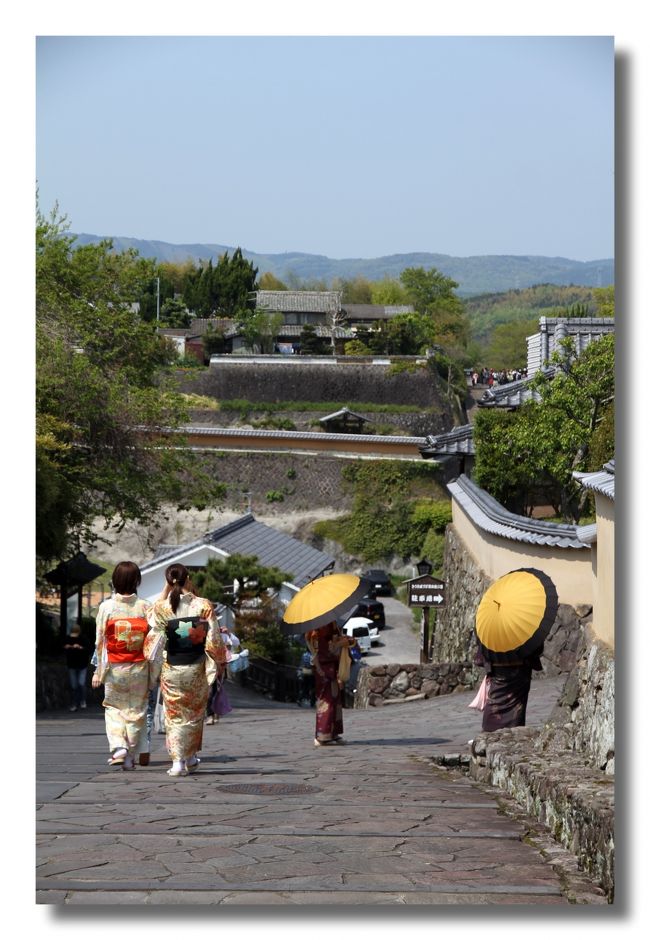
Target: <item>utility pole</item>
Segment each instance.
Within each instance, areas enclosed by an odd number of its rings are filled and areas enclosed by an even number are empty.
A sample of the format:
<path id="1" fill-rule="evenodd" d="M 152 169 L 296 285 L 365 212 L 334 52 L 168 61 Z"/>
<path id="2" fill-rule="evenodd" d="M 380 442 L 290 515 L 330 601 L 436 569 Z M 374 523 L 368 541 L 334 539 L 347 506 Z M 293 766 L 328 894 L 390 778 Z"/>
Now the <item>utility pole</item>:
<path id="1" fill-rule="evenodd" d="M 156 308 L 157 312 L 156 316 L 157 322 L 159 322 L 160 316 L 160 278 L 156 276 L 156 280 L 157 290 L 156 295 L 157 303 Z"/>

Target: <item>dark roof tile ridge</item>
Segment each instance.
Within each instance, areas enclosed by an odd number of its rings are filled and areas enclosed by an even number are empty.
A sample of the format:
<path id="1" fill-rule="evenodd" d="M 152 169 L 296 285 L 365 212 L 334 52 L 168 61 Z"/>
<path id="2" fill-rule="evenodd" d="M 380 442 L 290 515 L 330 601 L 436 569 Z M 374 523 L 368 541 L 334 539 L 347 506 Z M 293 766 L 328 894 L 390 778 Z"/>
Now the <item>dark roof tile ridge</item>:
<path id="1" fill-rule="evenodd" d="M 204 534 L 202 541 L 208 543 L 213 543 L 218 541 L 224 537 L 233 533 L 256 521 L 252 513 L 247 513 L 242 516 L 219 528 Z"/>
<path id="2" fill-rule="evenodd" d="M 573 539 L 578 539 L 577 528 L 576 524 L 562 523 L 557 523 L 534 519 L 513 513 L 506 509 L 497 500 L 471 480 L 463 473 L 455 481 L 467 495 L 471 497 L 483 512 L 493 521 L 527 531 L 546 535 L 561 536 Z"/>

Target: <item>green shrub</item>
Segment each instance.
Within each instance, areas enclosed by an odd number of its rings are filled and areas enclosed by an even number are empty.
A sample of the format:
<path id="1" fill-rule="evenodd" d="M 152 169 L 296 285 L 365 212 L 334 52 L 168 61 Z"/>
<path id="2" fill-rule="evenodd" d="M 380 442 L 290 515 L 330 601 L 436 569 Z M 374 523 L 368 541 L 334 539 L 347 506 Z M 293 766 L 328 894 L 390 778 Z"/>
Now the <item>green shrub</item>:
<path id="1" fill-rule="evenodd" d="M 252 427 L 258 429 L 292 430 L 296 429 L 294 422 L 287 418 L 275 417 L 269 415 L 261 420 L 251 422 Z"/>
<path id="2" fill-rule="evenodd" d="M 415 504 L 413 508 L 411 517 L 414 524 L 419 525 L 423 524 L 431 528 L 438 533 L 444 533 L 446 527 L 452 520 L 451 500 L 444 500 L 440 501 L 427 499 L 420 499 Z"/>
<path id="3" fill-rule="evenodd" d="M 284 501 L 284 492 L 276 490 L 271 490 L 266 493 L 266 497 L 265 497 L 268 502 L 280 502 Z"/>

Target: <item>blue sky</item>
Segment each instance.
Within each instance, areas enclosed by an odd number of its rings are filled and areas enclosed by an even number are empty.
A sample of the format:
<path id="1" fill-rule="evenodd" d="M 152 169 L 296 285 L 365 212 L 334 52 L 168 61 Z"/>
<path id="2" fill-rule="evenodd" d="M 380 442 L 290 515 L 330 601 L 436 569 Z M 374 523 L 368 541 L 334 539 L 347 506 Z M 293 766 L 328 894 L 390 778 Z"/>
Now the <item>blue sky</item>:
<path id="1" fill-rule="evenodd" d="M 262 252 L 302 251 L 340 258 L 423 251 L 463 256 L 482 254 L 538 254 L 588 260 L 614 256 L 614 42 L 610 36 L 139 36 L 41 36 L 36 40 L 36 168 L 41 208 L 46 211 L 57 201 L 74 231 L 166 241 L 226 244 Z"/>

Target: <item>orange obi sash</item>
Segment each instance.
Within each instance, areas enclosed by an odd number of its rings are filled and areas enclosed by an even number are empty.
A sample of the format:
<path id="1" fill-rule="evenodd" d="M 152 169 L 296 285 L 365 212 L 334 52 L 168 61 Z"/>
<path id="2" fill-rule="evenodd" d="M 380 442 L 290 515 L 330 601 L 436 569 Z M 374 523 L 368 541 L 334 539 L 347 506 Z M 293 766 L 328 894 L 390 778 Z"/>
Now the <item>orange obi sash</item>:
<path id="1" fill-rule="evenodd" d="M 108 619 L 105 630 L 105 638 L 108 661 L 112 663 L 131 663 L 144 661 L 145 657 L 143 652 L 144 640 L 150 628 L 145 618 L 139 617 L 117 617 Z"/>

